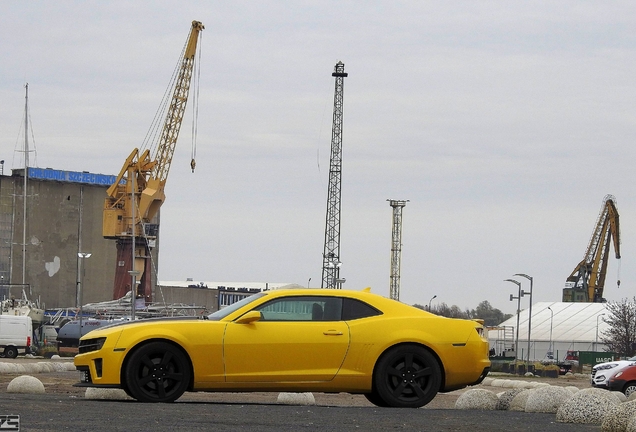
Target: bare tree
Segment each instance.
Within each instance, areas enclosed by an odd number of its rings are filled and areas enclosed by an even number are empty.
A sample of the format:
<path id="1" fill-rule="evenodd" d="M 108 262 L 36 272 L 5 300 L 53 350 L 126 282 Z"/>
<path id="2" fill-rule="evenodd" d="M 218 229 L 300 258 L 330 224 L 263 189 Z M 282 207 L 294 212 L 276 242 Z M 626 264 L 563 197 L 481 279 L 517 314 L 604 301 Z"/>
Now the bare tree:
<path id="1" fill-rule="evenodd" d="M 615 352 L 621 355 L 628 356 L 633 356 L 635 351 L 634 344 L 636 341 L 636 296 L 630 301 L 626 298 L 618 302 L 608 302 L 606 305 L 607 314 L 602 320 L 609 325 L 609 329 L 602 332 L 601 336 L 601 340 L 608 348 L 610 352 Z"/>

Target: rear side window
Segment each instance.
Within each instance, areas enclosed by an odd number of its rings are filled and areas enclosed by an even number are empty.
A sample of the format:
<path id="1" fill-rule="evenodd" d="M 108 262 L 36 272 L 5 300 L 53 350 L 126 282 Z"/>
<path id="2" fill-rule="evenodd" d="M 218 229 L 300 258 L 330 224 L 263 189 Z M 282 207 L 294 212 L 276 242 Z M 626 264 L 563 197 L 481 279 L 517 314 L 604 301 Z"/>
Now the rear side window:
<path id="1" fill-rule="evenodd" d="M 342 318 L 345 321 L 358 319 L 368 317 L 380 315 L 382 314 L 381 312 L 368 304 L 356 299 L 345 298 L 343 303 Z"/>

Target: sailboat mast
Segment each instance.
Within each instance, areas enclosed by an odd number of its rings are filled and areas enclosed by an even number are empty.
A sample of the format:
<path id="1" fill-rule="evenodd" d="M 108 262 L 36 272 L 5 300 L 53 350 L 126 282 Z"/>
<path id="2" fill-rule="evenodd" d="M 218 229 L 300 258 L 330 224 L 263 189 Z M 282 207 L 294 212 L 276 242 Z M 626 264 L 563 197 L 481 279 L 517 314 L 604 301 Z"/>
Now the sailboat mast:
<path id="1" fill-rule="evenodd" d="M 24 155 L 24 162 L 23 204 L 23 230 L 22 253 L 22 284 L 26 285 L 26 245 L 27 201 L 27 183 L 29 160 L 28 126 L 28 82 L 25 85 L 25 132 Z"/>

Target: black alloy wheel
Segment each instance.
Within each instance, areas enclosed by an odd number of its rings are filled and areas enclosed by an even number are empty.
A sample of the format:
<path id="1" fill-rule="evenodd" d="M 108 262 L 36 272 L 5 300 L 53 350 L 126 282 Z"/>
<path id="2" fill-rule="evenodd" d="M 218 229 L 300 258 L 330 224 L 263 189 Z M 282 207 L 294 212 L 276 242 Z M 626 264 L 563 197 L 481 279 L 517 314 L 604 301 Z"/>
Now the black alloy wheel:
<path id="1" fill-rule="evenodd" d="M 169 343 L 163 342 L 152 342 L 142 346 L 133 352 L 126 366 L 123 385 L 129 395 L 141 402 L 172 402 L 179 398 L 188 388 L 191 376 L 191 371 L 188 359 L 180 349 Z"/>
<path id="2" fill-rule="evenodd" d="M 435 397 L 440 388 L 441 382 L 441 373 L 439 364 L 432 354 L 423 347 L 414 345 L 401 345 L 387 351 L 381 358 L 376 366 L 374 373 L 374 387 L 380 400 L 384 401 L 386 405 L 391 407 L 418 408 L 427 404 Z"/>

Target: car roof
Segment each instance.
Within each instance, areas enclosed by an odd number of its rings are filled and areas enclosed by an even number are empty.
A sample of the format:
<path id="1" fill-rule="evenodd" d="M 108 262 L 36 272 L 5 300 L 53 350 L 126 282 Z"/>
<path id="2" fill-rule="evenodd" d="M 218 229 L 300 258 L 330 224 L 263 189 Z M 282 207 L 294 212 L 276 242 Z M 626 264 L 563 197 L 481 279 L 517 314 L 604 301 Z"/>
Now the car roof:
<path id="1" fill-rule="evenodd" d="M 413 314 L 417 315 L 430 313 L 423 310 L 392 299 L 387 298 L 371 292 L 369 287 L 359 291 L 352 290 L 336 289 L 302 288 L 302 289 L 293 288 L 295 289 L 276 289 L 262 292 L 270 298 L 290 297 L 299 296 L 334 297 L 344 297 L 357 299 L 365 302 L 381 310 L 385 313 L 389 313 L 393 311 L 408 315 Z"/>

